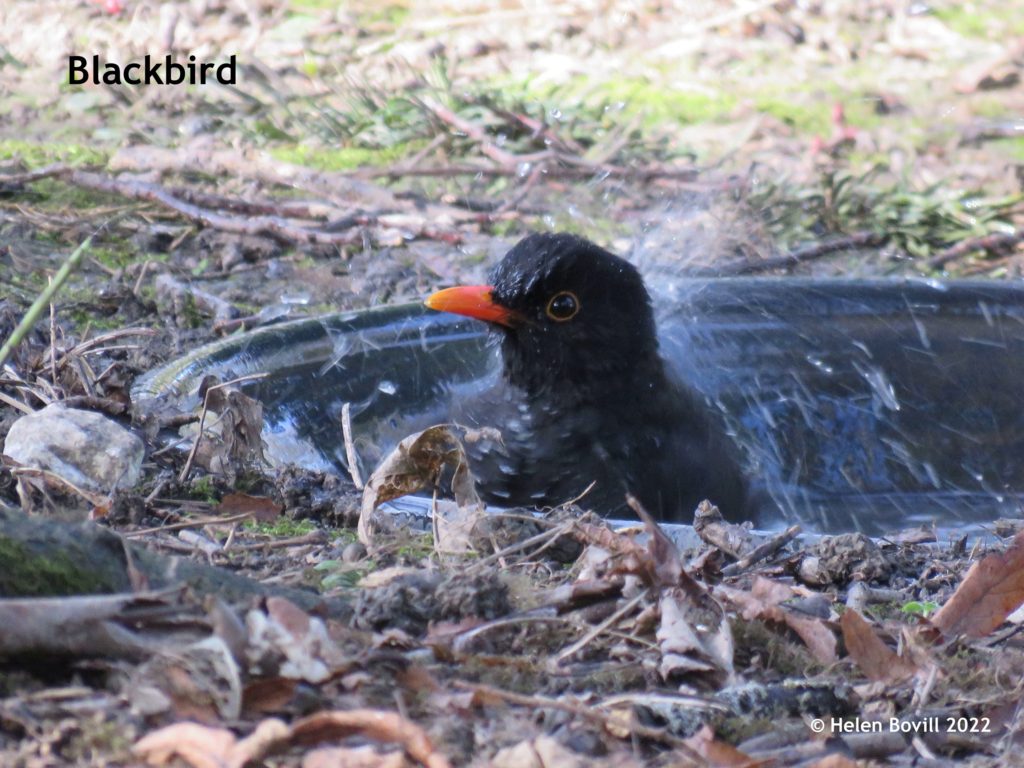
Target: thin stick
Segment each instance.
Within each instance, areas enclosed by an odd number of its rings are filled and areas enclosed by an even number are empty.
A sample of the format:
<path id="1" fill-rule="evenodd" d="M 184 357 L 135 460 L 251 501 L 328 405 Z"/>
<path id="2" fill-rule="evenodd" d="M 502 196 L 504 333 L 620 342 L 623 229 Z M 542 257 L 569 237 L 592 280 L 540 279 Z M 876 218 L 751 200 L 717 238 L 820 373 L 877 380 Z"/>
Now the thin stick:
<path id="1" fill-rule="evenodd" d="M 570 520 L 519 542 L 510 545 L 506 548 L 468 566 L 467 571 L 475 571 L 488 566 L 502 558 L 528 548 L 536 544 L 546 544 L 562 535 L 568 534 L 575 524 L 575 520 Z"/>
<path id="2" fill-rule="evenodd" d="M 581 638 L 556 656 L 554 663 L 558 665 L 575 654 L 603 632 L 616 623 L 644 599 L 648 594 L 648 590 L 643 590 L 623 605 L 602 622 L 594 627 Z"/>
<path id="3" fill-rule="evenodd" d="M 70 275 L 76 269 L 84 255 L 91 246 L 91 235 L 72 253 L 54 276 L 50 283 L 32 304 L 19 324 L 9 338 L 0 349 L 0 367 L 4 364 L 14 349 L 23 339 Z"/>
<path id="4" fill-rule="evenodd" d="M 10 406 L 27 414 L 31 414 L 35 412 L 30 406 L 12 398 L 0 391 L 0 402 L 3 402 Z"/>
<path id="5" fill-rule="evenodd" d="M 801 532 L 801 526 L 795 525 L 756 547 L 742 558 L 722 569 L 723 575 L 727 576 L 739 573 L 756 563 L 772 555 L 796 537 Z"/>
<path id="6" fill-rule="evenodd" d="M 246 512 L 227 517 L 215 517 L 186 521 L 148 528 L 124 533 L 124 537 L 136 537 L 156 533 L 167 532 L 209 525 L 219 525 L 230 524 L 245 521 L 253 516 L 253 512 Z"/>
<path id="7" fill-rule="evenodd" d="M 879 246 L 888 238 L 875 232 L 862 231 L 850 235 L 802 247 L 783 255 L 758 261 L 748 260 L 726 263 L 720 267 L 701 271 L 696 274 L 708 273 L 718 276 L 737 276 L 790 267 L 820 258 L 842 250 Z"/>
<path id="8" fill-rule="evenodd" d="M 995 233 L 962 241 L 944 250 L 927 260 L 926 265 L 934 269 L 938 269 L 943 267 L 949 262 L 975 251 L 986 251 L 990 252 L 1007 251 L 1024 241 L 1024 229 L 1013 233 Z"/>
<path id="9" fill-rule="evenodd" d="M 342 428 L 347 461 L 350 476 L 356 488 L 361 491 L 364 487 L 364 484 L 359 467 L 357 454 L 354 446 L 352 425 L 351 421 L 350 402 L 345 402 L 342 407 L 341 416 Z"/>
<path id="10" fill-rule="evenodd" d="M 56 311 L 54 302 L 50 301 L 49 306 L 50 332 L 50 359 L 51 381 L 55 387 L 57 384 L 56 343 Z M 49 278 L 48 284 L 52 283 L 52 278 Z"/>

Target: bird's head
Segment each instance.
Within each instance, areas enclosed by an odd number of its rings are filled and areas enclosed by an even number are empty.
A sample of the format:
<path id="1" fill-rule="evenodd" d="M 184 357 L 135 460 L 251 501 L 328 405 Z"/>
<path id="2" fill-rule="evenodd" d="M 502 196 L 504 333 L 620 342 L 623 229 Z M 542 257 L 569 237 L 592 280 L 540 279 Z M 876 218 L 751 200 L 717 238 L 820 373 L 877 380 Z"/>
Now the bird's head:
<path id="1" fill-rule="evenodd" d="M 518 242 L 490 272 L 490 285 L 449 288 L 433 294 L 424 302 L 430 308 L 485 320 L 500 335 L 505 374 L 509 381 L 535 394 L 547 390 L 572 391 L 584 399 L 590 391 L 608 391 L 610 385 L 648 372 L 649 366 L 660 366 L 653 313 L 643 280 L 633 265 L 586 240 L 570 234 L 533 234 Z"/>

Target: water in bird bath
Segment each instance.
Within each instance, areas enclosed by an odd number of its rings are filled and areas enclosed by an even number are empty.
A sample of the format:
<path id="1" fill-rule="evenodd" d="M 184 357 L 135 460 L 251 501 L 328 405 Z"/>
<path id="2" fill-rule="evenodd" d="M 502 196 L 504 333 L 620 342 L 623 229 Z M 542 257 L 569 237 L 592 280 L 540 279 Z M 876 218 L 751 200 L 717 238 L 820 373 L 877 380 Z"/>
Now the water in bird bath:
<path id="1" fill-rule="evenodd" d="M 848 281 L 774 279 L 692 280 L 679 278 L 658 283 L 662 353 L 717 414 L 745 456 L 750 477 L 762 494 L 761 524 L 799 521 L 820 533 L 857 530 L 877 534 L 928 521 L 945 528 L 970 529 L 1002 516 L 1019 514 L 1018 496 L 1024 489 L 1024 415 L 1020 406 L 1020 382 L 1024 380 L 1024 287 L 981 282 Z M 195 399 L 199 381 L 208 372 L 226 379 L 257 372 L 269 375 L 244 386 L 264 403 L 268 454 L 277 461 L 345 472 L 346 457 L 340 424 L 341 407 L 349 402 L 356 446 L 364 474 L 404 434 L 445 419 L 445 402 L 495 370 L 498 361 L 481 324 L 409 305 L 279 324 L 215 343 L 142 378 L 133 393 L 140 408 L 184 407 Z"/>

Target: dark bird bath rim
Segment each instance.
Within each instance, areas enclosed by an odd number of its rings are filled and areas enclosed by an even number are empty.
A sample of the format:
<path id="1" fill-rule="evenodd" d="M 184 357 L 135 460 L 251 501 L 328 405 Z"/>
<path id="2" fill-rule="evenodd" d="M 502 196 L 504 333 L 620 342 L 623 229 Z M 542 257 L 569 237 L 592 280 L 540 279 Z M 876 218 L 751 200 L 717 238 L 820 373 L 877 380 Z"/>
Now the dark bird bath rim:
<path id="1" fill-rule="evenodd" d="M 923 280 L 826 280 L 810 278 L 695 279 L 672 277 L 652 283 L 662 353 L 716 414 L 744 455 L 746 471 L 766 501 L 758 522 L 768 526 L 798 521 L 816 532 L 862 531 L 876 536 L 924 522 L 955 530 L 974 530 L 1000 517 L 1019 517 L 1024 483 L 1024 420 L 1021 391 L 1024 374 L 1024 287 L 1013 283 Z M 381 455 L 406 433 L 444 419 L 440 404 L 457 392 L 495 374 L 499 362 L 482 323 L 424 310 L 418 303 L 301 319 L 261 328 L 205 345 L 139 378 L 132 392 L 137 412 L 179 412 L 196 407 L 199 382 L 209 373 L 223 380 L 264 372 L 267 376 L 242 387 L 263 402 L 268 456 L 278 462 L 346 472 L 339 410 L 348 401 L 364 477 Z"/>

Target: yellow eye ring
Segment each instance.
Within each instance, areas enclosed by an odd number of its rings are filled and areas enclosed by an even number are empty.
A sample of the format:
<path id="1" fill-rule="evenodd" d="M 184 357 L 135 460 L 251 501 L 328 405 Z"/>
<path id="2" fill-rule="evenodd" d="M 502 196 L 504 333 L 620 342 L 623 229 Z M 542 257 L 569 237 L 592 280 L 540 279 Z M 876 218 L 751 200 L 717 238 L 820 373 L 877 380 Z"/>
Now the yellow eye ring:
<path id="1" fill-rule="evenodd" d="M 560 291 L 553 296 L 549 301 L 546 308 L 546 313 L 548 317 L 557 322 L 564 322 L 572 319 L 580 311 L 580 303 L 576 294 L 570 291 Z"/>

